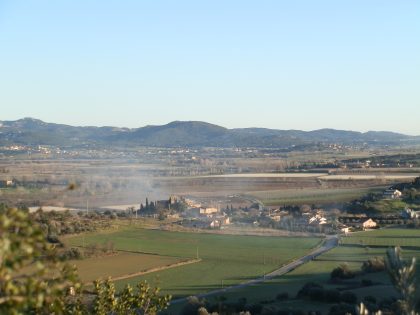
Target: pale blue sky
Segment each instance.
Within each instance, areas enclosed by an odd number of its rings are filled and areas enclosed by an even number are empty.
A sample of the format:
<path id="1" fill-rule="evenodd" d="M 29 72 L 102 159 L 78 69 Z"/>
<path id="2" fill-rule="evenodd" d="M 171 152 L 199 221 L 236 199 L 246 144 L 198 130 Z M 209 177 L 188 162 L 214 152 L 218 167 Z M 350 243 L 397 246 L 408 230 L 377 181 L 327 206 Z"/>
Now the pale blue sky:
<path id="1" fill-rule="evenodd" d="M 79 125 L 109 125 L 135 127 L 151 124 L 162 124 L 175 120 L 201 120 L 229 127 L 260 127 L 309 130 L 321 128 L 330 128 L 360 130 L 389 130 L 420 135 L 420 0 L 337 0 L 249 1 L 243 0 L 169 1 L 43 0 L 0 0 L 0 120 L 12 120 L 24 117 L 35 117 L 46 121 Z"/>

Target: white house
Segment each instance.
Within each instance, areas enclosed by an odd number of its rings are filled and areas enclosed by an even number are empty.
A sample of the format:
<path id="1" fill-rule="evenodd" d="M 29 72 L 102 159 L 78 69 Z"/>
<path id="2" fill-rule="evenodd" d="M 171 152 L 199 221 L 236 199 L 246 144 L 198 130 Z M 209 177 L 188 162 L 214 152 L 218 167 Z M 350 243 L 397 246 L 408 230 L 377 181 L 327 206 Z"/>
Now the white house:
<path id="1" fill-rule="evenodd" d="M 209 225 L 209 227 L 213 229 L 218 228 L 222 227 L 221 226 L 221 222 L 218 220 L 212 220 Z"/>
<path id="2" fill-rule="evenodd" d="M 327 223 L 327 219 L 326 218 L 321 216 L 321 215 L 318 214 L 314 216 L 309 219 L 309 224 L 316 224 L 320 225 L 325 224 Z"/>
<path id="3" fill-rule="evenodd" d="M 200 208 L 199 212 L 201 216 L 202 215 L 212 215 L 217 213 L 218 211 L 218 209 L 213 207 L 210 207 L 206 208 Z"/>
<path id="4" fill-rule="evenodd" d="M 419 216 L 417 212 L 409 208 L 405 208 L 401 213 L 401 217 L 405 219 L 417 219 Z"/>
<path id="5" fill-rule="evenodd" d="M 348 226 L 343 225 L 343 226 L 340 227 L 340 231 L 347 235 L 349 232 L 350 231 Z"/>
<path id="6" fill-rule="evenodd" d="M 377 227 L 377 223 L 373 221 L 373 220 L 369 218 L 369 219 L 363 222 L 362 225 L 363 230 L 368 229 L 369 229 Z"/>
<path id="7" fill-rule="evenodd" d="M 384 199 L 397 199 L 401 198 L 402 194 L 402 192 L 396 189 L 388 189 L 384 191 L 383 195 Z"/>

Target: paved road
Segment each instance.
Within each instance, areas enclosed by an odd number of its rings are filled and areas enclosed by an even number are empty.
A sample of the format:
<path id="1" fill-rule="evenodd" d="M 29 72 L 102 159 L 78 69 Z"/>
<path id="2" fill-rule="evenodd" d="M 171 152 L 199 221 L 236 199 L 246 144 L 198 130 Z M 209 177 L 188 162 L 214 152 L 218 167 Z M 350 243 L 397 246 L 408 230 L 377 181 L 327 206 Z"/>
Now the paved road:
<path id="1" fill-rule="evenodd" d="M 264 282 L 265 281 L 288 273 L 307 262 L 312 260 L 316 257 L 332 249 L 338 245 L 338 236 L 334 235 L 335 236 L 327 236 L 323 243 L 323 245 L 304 256 L 264 276 L 235 285 L 201 294 L 196 295 L 197 297 L 202 298 L 220 294 L 231 290 L 238 289 Z M 188 298 L 180 298 L 180 299 L 171 300 L 171 304 L 176 304 L 186 302 Z"/>

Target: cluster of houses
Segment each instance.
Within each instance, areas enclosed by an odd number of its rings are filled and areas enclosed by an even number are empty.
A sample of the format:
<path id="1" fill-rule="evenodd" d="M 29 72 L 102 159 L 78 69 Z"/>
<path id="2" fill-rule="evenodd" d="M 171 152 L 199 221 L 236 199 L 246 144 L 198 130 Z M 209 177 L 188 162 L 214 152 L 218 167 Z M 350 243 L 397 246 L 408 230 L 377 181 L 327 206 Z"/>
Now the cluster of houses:
<path id="1" fill-rule="evenodd" d="M 219 229 L 231 223 L 230 218 L 226 213 L 222 212 L 216 207 L 205 207 L 199 206 L 201 207 L 188 208 L 183 216 L 188 220 L 184 220 L 183 224 L 197 228 L 202 228 Z"/>
<path id="2" fill-rule="evenodd" d="M 370 218 L 365 215 L 357 216 L 342 216 L 338 218 L 335 216 L 326 216 L 326 212 L 321 209 L 312 209 L 308 205 L 307 209 L 300 209 L 299 213 L 289 211 L 285 209 L 272 209 L 261 207 L 244 211 L 242 210 L 243 221 L 247 223 L 246 218 L 257 218 L 247 222 L 257 226 L 265 227 L 286 228 L 292 227 L 294 229 L 304 231 L 315 231 L 327 233 L 334 232 L 341 232 L 346 234 L 352 230 L 363 230 L 374 229 L 378 227 L 378 222 L 382 224 L 385 218 L 377 217 Z M 166 217 L 170 218 L 179 219 L 182 225 L 196 228 L 211 229 L 219 229 L 231 224 L 231 219 L 229 215 L 233 215 L 237 221 L 236 214 L 228 211 L 228 215 L 218 207 L 210 206 L 204 206 L 198 201 L 188 198 L 171 196 L 169 199 L 155 202 L 156 209 L 166 209 Z M 401 210 L 403 211 L 393 219 L 415 219 L 420 218 L 420 213 L 409 208 Z M 402 198 L 402 192 L 393 188 L 388 188 L 383 193 L 383 199 L 387 199 L 392 200 Z M 179 201 L 184 205 L 182 211 L 178 208 L 174 211 Z M 391 218 L 387 217 L 385 219 L 388 220 Z"/>
<path id="3" fill-rule="evenodd" d="M 374 229 L 378 227 L 378 223 L 376 222 L 371 218 L 363 217 L 351 217 L 347 218 L 342 216 L 339 220 L 340 223 L 338 227 L 341 232 L 346 234 L 350 232 L 350 230 L 354 229 L 358 229 L 365 230 Z"/>
<path id="4" fill-rule="evenodd" d="M 188 198 L 174 196 L 172 195 L 168 199 L 155 201 L 149 203 L 147 200 L 145 206 L 141 205 L 140 209 L 136 211 L 139 216 L 144 216 L 158 218 L 163 214 L 166 218 L 177 219 L 182 219 L 182 225 L 198 228 L 209 229 L 219 229 L 231 223 L 231 220 L 229 216 L 216 207 L 207 207 L 196 201 Z M 182 207 L 178 206 L 182 203 Z"/>
<path id="5" fill-rule="evenodd" d="M 378 223 L 372 219 L 364 216 L 356 217 L 350 217 L 346 219 L 340 217 L 338 221 L 335 217 L 329 217 L 325 215 L 325 211 L 321 209 L 312 209 L 308 208 L 306 211 L 302 212 L 300 216 L 294 216 L 287 211 L 279 209 L 275 210 L 266 210 L 260 215 L 267 219 L 270 219 L 276 222 L 281 226 L 283 222 L 292 220 L 292 224 L 295 229 L 305 231 L 317 231 L 327 233 L 334 233 L 339 231 L 346 234 L 355 229 L 360 229 L 364 230 L 373 229 L 378 227 Z M 256 221 L 255 220 L 254 225 L 260 225 L 260 222 Z"/>

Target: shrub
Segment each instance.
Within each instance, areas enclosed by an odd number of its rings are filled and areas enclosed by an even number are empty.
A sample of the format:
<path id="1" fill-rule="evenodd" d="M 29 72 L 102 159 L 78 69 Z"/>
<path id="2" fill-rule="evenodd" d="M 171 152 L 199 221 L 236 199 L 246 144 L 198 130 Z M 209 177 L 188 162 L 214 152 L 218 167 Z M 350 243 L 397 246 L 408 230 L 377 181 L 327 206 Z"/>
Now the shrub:
<path id="1" fill-rule="evenodd" d="M 324 299 L 324 289 L 322 288 L 318 288 L 314 287 L 314 288 L 309 289 L 308 295 L 311 300 L 316 301 L 323 301 Z"/>
<path id="2" fill-rule="evenodd" d="M 365 296 L 364 299 L 365 302 L 368 303 L 372 303 L 376 304 L 377 302 L 376 298 L 372 296 Z"/>
<path id="3" fill-rule="evenodd" d="M 299 290 L 297 294 L 297 298 L 299 298 L 308 297 L 311 289 L 318 288 L 322 289 L 323 288 L 321 285 L 314 282 L 308 282 Z"/>
<path id="4" fill-rule="evenodd" d="M 379 309 L 376 298 L 372 296 L 365 296 L 363 302 L 365 306 L 369 312 L 374 313 L 378 311 Z"/>
<path id="5" fill-rule="evenodd" d="M 382 257 L 373 257 L 368 260 L 364 262 L 363 263 L 361 268 L 363 272 L 370 273 L 384 271 L 386 267 L 384 258 Z"/>
<path id="6" fill-rule="evenodd" d="M 60 258 L 64 260 L 75 260 L 82 259 L 83 257 L 83 253 L 80 249 L 75 247 L 71 247 L 71 248 L 65 251 L 60 254 Z"/>
<path id="7" fill-rule="evenodd" d="M 198 314 L 198 310 L 202 308 L 206 308 L 206 305 L 205 300 L 200 299 L 194 296 L 190 296 L 188 299 L 188 303 L 183 307 L 180 314 L 185 315 L 194 315 Z"/>
<path id="8" fill-rule="evenodd" d="M 264 307 L 260 304 L 250 304 L 252 305 L 247 305 L 245 310 L 252 314 L 253 315 L 255 315 L 260 314 L 263 308 Z"/>
<path id="9" fill-rule="evenodd" d="M 352 304 L 356 304 L 357 302 L 357 296 L 352 292 L 346 291 L 341 294 L 341 301 L 345 303 Z"/>
<path id="10" fill-rule="evenodd" d="M 349 268 L 348 264 L 344 263 L 346 264 L 342 264 L 333 270 L 330 275 L 331 279 L 350 279 L 355 277 L 355 273 Z"/>
<path id="11" fill-rule="evenodd" d="M 374 285 L 373 284 L 373 281 L 369 279 L 362 279 L 361 281 L 361 285 L 365 287 L 370 286 Z"/>
<path id="12" fill-rule="evenodd" d="M 337 290 L 332 289 L 330 290 L 326 290 L 324 294 L 324 298 L 325 302 L 330 303 L 339 303 L 341 299 L 340 294 L 341 293 Z"/>
<path id="13" fill-rule="evenodd" d="M 290 297 L 289 296 L 288 292 L 281 292 L 283 293 L 279 293 L 276 297 L 277 300 L 282 301 L 286 300 Z"/>
<path id="14" fill-rule="evenodd" d="M 343 304 L 339 304 L 331 307 L 330 310 L 329 315 L 349 315 L 347 314 L 355 315 L 359 314 L 357 311 L 356 307 L 353 305 Z"/>
<path id="15" fill-rule="evenodd" d="M 308 314 L 308 313 L 302 310 L 280 310 L 275 314 L 280 315 L 304 315 Z M 316 314 L 315 312 L 314 314 Z"/>

